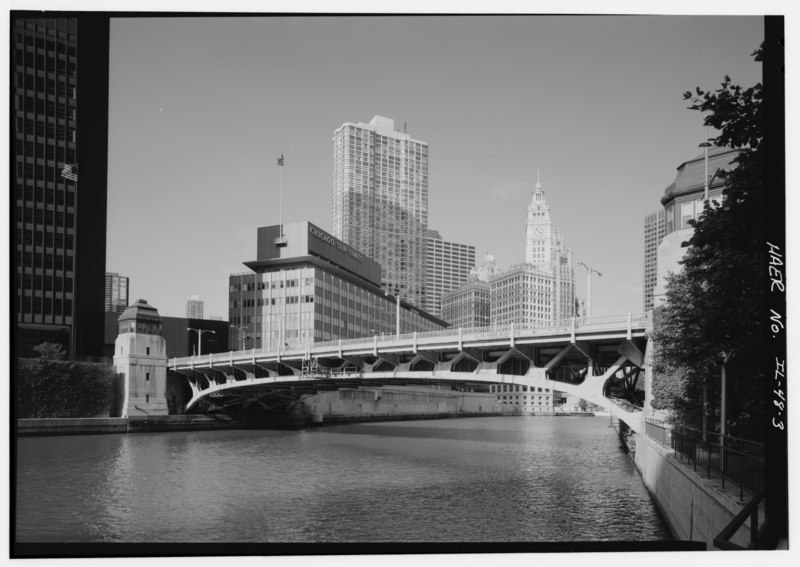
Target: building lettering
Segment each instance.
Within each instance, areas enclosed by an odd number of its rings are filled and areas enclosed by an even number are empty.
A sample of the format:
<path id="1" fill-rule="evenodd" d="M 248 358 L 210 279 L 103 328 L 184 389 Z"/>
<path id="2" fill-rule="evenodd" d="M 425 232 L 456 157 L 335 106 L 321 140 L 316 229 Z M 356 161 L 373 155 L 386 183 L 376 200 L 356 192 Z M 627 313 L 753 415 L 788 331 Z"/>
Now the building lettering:
<path id="1" fill-rule="evenodd" d="M 314 226 L 309 225 L 309 233 L 329 245 L 335 248 L 341 252 L 358 261 L 363 263 L 363 256 L 353 249 L 337 239 Z"/>

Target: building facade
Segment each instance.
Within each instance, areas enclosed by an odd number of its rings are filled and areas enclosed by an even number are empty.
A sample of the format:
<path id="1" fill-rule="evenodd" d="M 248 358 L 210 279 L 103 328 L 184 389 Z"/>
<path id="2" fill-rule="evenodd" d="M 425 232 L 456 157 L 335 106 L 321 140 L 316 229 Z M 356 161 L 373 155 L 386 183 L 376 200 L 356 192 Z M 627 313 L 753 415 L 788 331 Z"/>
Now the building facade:
<path id="1" fill-rule="evenodd" d="M 566 395 L 562 392 L 556 391 L 546 388 L 508 384 L 491 384 L 489 388 L 490 393 L 496 395 L 498 405 L 502 408 L 511 406 L 512 412 L 523 415 L 528 414 L 552 414 L 556 412 L 558 407 L 566 403 Z"/>
<path id="2" fill-rule="evenodd" d="M 194 319 L 203 319 L 204 303 L 198 295 L 193 295 L 186 301 L 186 317 Z"/>
<path id="3" fill-rule="evenodd" d="M 107 272 L 105 278 L 105 295 L 104 312 L 123 312 L 129 304 L 129 277 L 120 276 L 118 273 L 111 273 Z"/>
<path id="4" fill-rule="evenodd" d="M 516 324 L 537 327 L 561 324 L 575 315 L 575 281 L 572 251 L 565 247 L 563 239 L 551 220 L 550 209 L 540 183 L 536 182 L 527 213 L 525 262 L 511 267 L 505 271 L 490 277 L 490 319 L 492 325 Z"/>
<path id="5" fill-rule="evenodd" d="M 428 221 L 428 144 L 396 130 L 392 119 L 376 116 L 368 123 L 346 123 L 336 130 L 333 139 L 333 236 L 378 262 L 382 271 L 381 288 L 389 293 L 398 294 L 411 304 L 422 308 L 426 306 L 425 283 L 426 236 Z"/>
<path id="6" fill-rule="evenodd" d="M 232 327 L 231 346 L 237 349 L 248 348 L 278 349 L 284 346 L 332 340 L 396 334 L 397 299 L 387 295 L 381 287 L 381 267 L 372 259 L 309 222 L 283 225 L 285 244 L 278 247 L 279 225 L 258 228 L 257 260 L 244 263 L 253 272 L 231 275 L 229 279 L 229 319 Z M 400 333 L 446 329 L 448 324 L 401 299 L 400 310 Z"/>
<path id="7" fill-rule="evenodd" d="M 643 275 L 644 291 L 644 310 L 647 311 L 653 309 L 654 301 L 653 295 L 657 280 L 657 250 L 659 245 L 665 234 L 665 212 L 663 208 L 646 216 L 644 222 L 644 271 Z"/>
<path id="8" fill-rule="evenodd" d="M 575 290 L 575 276 L 572 250 L 566 247 L 559 231 L 552 221 L 550 213 L 550 208 L 540 183 L 537 181 L 528 207 L 526 233 L 526 252 L 525 263 L 535 267 L 541 274 L 549 274 L 552 278 L 552 290 L 550 323 L 570 319 L 574 314 Z M 529 280 L 523 278 L 523 282 Z"/>
<path id="9" fill-rule="evenodd" d="M 452 327 L 466 329 L 471 328 L 486 327 L 490 325 L 490 286 L 488 282 L 473 278 L 466 283 L 454 290 L 444 293 L 441 298 L 442 311 L 441 318 L 448 322 Z"/>
<path id="10" fill-rule="evenodd" d="M 16 283 L 13 308 L 16 316 L 15 344 L 18 356 L 29 356 L 34 346 L 44 341 L 62 343 L 70 358 L 100 355 L 103 349 L 103 327 L 106 239 L 109 21 L 107 16 L 53 19 L 12 14 L 12 103 L 13 161 L 12 165 L 14 216 L 13 246 Z"/>
<path id="11" fill-rule="evenodd" d="M 732 170 L 736 165 L 734 161 L 738 154 L 738 150 L 727 148 L 713 147 L 708 149 L 708 166 L 706 167 L 704 154 L 700 154 L 680 165 L 675 179 L 666 189 L 661 201 L 665 214 L 664 236 L 657 247 L 656 270 L 656 278 L 653 293 L 655 307 L 665 300 L 665 292 L 666 278 L 669 273 L 678 273 L 681 269 L 680 262 L 687 249 L 680 245 L 691 238 L 693 229 L 688 222 L 698 219 L 704 207 L 706 169 L 708 173 L 708 193 L 710 201 L 721 202 L 724 183 L 718 172 Z"/>
<path id="12" fill-rule="evenodd" d="M 442 314 L 442 308 L 441 299 L 444 294 L 457 288 L 466 282 L 470 273 L 475 267 L 475 247 L 471 245 L 448 242 L 442 239 L 438 231 L 428 230 L 426 242 L 426 283 L 425 287 L 426 299 L 425 310 L 439 318 Z"/>

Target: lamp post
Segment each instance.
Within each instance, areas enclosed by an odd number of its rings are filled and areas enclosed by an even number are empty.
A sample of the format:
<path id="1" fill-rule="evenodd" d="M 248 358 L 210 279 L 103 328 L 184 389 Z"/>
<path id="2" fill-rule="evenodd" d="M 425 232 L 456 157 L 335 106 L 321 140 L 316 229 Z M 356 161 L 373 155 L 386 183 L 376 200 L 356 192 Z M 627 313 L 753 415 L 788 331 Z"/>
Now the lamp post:
<path id="1" fill-rule="evenodd" d="M 247 328 L 247 326 L 240 326 L 230 325 L 230 327 L 238 330 L 240 334 L 242 341 L 242 350 L 245 350 L 245 336 L 244 332 Z"/>
<path id="2" fill-rule="evenodd" d="M 401 297 L 399 293 L 393 294 L 388 292 L 384 292 L 386 296 L 396 298 L 397 302 L 396 315 L 396 339 L 399 339 L 400 333 L 400 305 Z"/>
<path id="3" fill-rule="evenodd" d="M 202 334 L 207 332 L 212 334 L 216 334 L 214 330 L 204 329 L 199 329 L 187 328 L 188 331 L 193 331 L 198 333 L 198 357 L 202 354 L 201 346 L 202 338 Z"/>
<path id="4" fill-rule="evenodd" d="M 602 275 L 600 272 L 592 267 L 582 262 L 578 262 L 578 266 L 579 265 L 583 267 L 587 270 L 587 309 L 586 318 L 589 319 L 591 318 L 591 275 L 594 271 L 600 278 Z"/>

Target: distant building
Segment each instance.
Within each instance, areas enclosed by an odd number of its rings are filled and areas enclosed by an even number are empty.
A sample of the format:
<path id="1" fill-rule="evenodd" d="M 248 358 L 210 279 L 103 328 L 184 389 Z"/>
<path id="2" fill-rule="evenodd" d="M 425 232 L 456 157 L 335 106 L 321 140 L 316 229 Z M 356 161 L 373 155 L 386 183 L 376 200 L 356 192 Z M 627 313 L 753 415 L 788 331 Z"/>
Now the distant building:
<path id="1" fill-rule="evenodd" d="M 439 318 L 442 312 L 441 299 L 442 295 L 457 288 L 466 282 L 470 272 L 475 266 L 475 247 L 471 245 L 448 242 L 443 240 L 438 232 L 433 230 L 428 230 L 426 241 L 426 280 L 425 291 L 426 297 L 425 310 Z"/>
<path id="2" fill-rule="evenodd" d="M 235 349 L 236 345 L 227 343 L 232 332 L 227 321 L 217 321 L 205 319 L 191 319 L 180 317 L 161 316 L 161 334 L 166 342 L 166 356 L 169 358 L 190 356 L 198 353 L 198 333 L 189 329 L 198 329 L 215 332 L 202 333 L 202 355 L 213 353 L 226 352 Z M 104 356 L 109 357 L 113 356 L 114 346 L 118 331 L 118 320 L 121 313 L 113 312 L 106 312 L 104 323 Z"/>
<path id="3" fill-rule="evenodd" d="M 653 294 L 655 307 L 665 300 L 666 276 L 670 273 L 677 273 L 681 271 L 680 261 L 687 250 L 680 245 L 691 238 L 694 229 L 688 223 L 698 218 L 702 212 L 705 187 L 705 157 L 702 153 L 678 166 L 675 180 L 667 187 L 661 200 L 665 213 L 665 234 L 657 249 L 656 269 L 657 273 Z M 709 199 L 713 201 L 721 201 L 724 184 L 718 172 L 734 169 L 736 165 L 733 161 L 739 153 L 737 149 L 714 147 L 708 149 Z"/>
<path id="4" fill-rule="evenodd" d="M 643 276 L 644 288 L 644 310 L 647 311 L 653 309 L 653 291 L 656 285 L 657 279 L 657 250 L 659 245 L 665 234 L 665 212 L 663 208 L 646 216 L 644 223 L 644 272 Z"/>
<path id="5" fill-rule="evenodd" d="M 345 123 L 334 132 L 333 140 L 333 236 L 376 261 L 381 267 L 381 288 L 390 293 L 399 293 L 403 299 L 420 308 L 426 307 L 425 284 L 426 233 L 428 224 L 428 144 L 395 129 L 393 119 L 376 116 L 368 123 Z"/>
<path id="6" fill-rule="evenodd" d="M 196 319 L 204 319 L 203 315 L 204 303 L 198 295 L 193 295 L 186 301 L 186 317 Z"/>
<path id="7" fill-rule="evenodd" d="M 129 304 L 129 277 L 120 276 L 118 273 L 112 273 L 106 272 L 105 279 L 105 303 L 104 312 L 123 312 Z"/>
<path id="8" fill-rule="evenodd" d="M 309 222 L 283 225 L 284 245 L 277 246 L 280 226 L 259 227 L 257 235 L 257 260 L 244 263 L 254 273 L 232 274 L 229 279 L 229 321 L 235 332 L 232 344 L 239 348 L 256 348 L 273 349 L 310 342 L 366 337 L 376 334 L 391 335 L 396 333 L 396 300 L 381 289 L 381 267 L 372 259 Z M 400 333 L 438 330 L 448 327 L 445 322 L 403 300 L 401 304 Z"/>
<path id="9" fill-rule="evenodd" d="M 480 281 L 487 282 L 493 277 L 499 273 L 500 271 L 496 263 L 493 255 L 487 254 L 485 257 L 484 262 L 478 265 L 471 270 L 468 279 L 476 279 Z"/>
<path id="10" fill-rule="evenodd" d="M 559 324 L 574 316 L 575 304 L 575 281 L 572 251 L 564 246 L 563 239 L 551 220 L 549 207 L 540 184 L 537 181 L 528 209 L 526 239 L 526 261 L 490 278 L 491 325 L 517 324 L 538 327 L 544 327 Z"/>
<path id="11" fill-rule="evenodd" d="M 490 326 L 490 286 L 488 282 L 473 278 L 456 289 L 443 294 L 441 298 L 442 311 L 441 318 L 448 322 L 452 327 L 465 329 Z"/>
<path id="12" fill-rule="evenodd" d="M 496 394 L 498 404 L 501 408 L 511 406 L 514 413 L 524 414 L 552 414 L 567 401 L 564 393 L 546 388 L 508 384 L 493 384 L 489 386 L 490 393 Z"/>
<path id="13" fill-rule="evenodd" d="M 95 14 L 90 17 L 70 18 L 22 17 L 12 11 L 11 89 L 13 246 L 15 290 L 12 307 L 16 321 L 15 344 L 18 356 L 31 356 L 33 347 L 42 342 L 62 343 L 70 359 L 99 355 L 103 348 L 103 315 L 106 238 L 109 41 L 109 17 Z"/>

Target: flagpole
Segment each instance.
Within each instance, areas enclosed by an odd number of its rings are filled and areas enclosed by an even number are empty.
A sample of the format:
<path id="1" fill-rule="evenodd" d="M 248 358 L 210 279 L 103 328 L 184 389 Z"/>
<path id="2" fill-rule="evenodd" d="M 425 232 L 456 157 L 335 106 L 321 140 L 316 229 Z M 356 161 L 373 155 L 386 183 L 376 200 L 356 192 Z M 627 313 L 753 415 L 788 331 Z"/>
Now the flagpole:
<path id="1" fill-rule="evenodd" d="M 279 216 L 280 232 L 279 237 L 283 238 L 282 210 L 282 204 L 283 182 L 283 173 L 284 159 L 282 153 L 279 161 L 280 169 L 280 186 L 279 209 Z"/>

